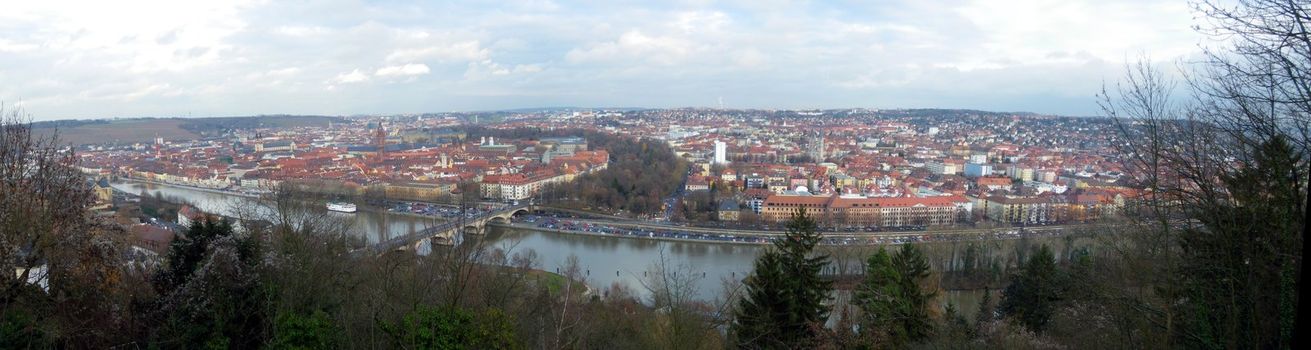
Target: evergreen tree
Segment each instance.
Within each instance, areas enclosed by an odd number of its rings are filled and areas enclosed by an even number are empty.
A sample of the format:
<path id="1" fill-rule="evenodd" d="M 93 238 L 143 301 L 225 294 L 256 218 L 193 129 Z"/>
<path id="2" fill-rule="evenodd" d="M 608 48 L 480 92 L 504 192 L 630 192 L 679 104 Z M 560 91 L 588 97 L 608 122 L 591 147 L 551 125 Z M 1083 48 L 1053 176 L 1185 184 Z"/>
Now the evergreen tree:
<path id="1" fill-rule="evenodd" d="M 941 329 L 935 338 L 949 340 L 961 340 L 968 339 L 973 335 L 974 331 L 969 322 L 964 316 L 959 313 L 954 303 L 948 302 L 944 309 L 943 316 L 943 323 Z M 933 340 L 927 337 L 923 340 Z"/>
<path id="2" fill-rule="evenodd" d="M 1283 137 L 1275 137 L 1258 146 L 1244 163 L 1241 169 L 1223 178 L 1229 198 L 1212 200 L 1197 207 L 1195 215 L 1203 226 L 1190 228 L 1181 236 L 1182 264 L 1183 324 L 1177 335 L 1186 346 L 1204 348 L 1237 347 L 1286 348 L 1294 319 L 1286 310 L 1297 310 L 1296 281 L 1288 277 L 1296 268 L 1301 246 L 1299 232 L 1304 224 L 1304 197 L 1299 189 L 1304 172 L 1292 147 Z"/>
<path id="3" fill-rule="evenodd" d="M 784 336 L 780 323 L 774 321 L 789 318 L 787 300 L 791 297 L 785 283 L 787 279 L 783 270 L 780 254 L 773 250 L 768 250 L 754 261 L 753 272 L 745 281 L 745 297 L 739 301 L 732 330 L 741 348 L 782 348 L 788 345 L 781 340 Z"/>
<path id="4" fill-rule="evenodd" d="M 266 293 L 258 278 L 258 265 L 257 242 L 247 237 L 235 237 L 232 226 L 225 221 L 206 219 L 192 224 L 185 237 L 175 241 L 170 250 L 167 267 L 158 278 L 161 297 L 158 310 L 162 323 L 152 334 L 152 345 L 165 348 L 250 348 L 263 344 L 266 337 Z"/>
<path id="5" fill-rule="evenodd" d="M 829 256 L 810 256 L 815 246 L 820 240 L 815 221 L 803 210 L 798 211 L 787 225 L 788 232 L 785 238 L 778 241 L 755 261 L 753 272 L 745 281 L 746 296 L 739 301 L 732 330 L 740 347 L 753 349 L 768 348 L 803 348 L 812 346 L 827 317 L 829 308 L 824 304 L 832 287 L 830 282 L 820 276 L 821 269 L 828 264 Z"/>
<path id="6" fill-rule="evenodd" d="M 921 286 L 929 274 L 929 269 L 921 250 L 913 245 L 906 244 L 895 254 L 889 255 L 883 247 L 867 260 L 866 278 L 856 293 L 854 302 L 862 308 L 864 317 L 861 323 L 863 332 L 867 338 L 883 345 L 894 346 L 903 346 L 911 342 L 924 340 L 931 335 L 934 323 L 928 315 L 928 303 L 936 295 L 936 291 L 927 291 Z"/>
<path id="7" fill-rule="evenodd" d="M 893 265 L 898 271 L 900 278 L 897 285 L 901 290 L 904 308 L 901 316 L 902 324 L 910 341 L 920 341 L 932 335 L 933 324 L 928 314 L 929 303 L 937 294 L 937 290 L 927 290 L 923 286 L 930 274 L 929 267 L 922 250 L 913 244 L 903 244 L 900 249 L 892 258 Z"/>
<path id="8" fill-rule="evenodd" d="M 985 289 L 977 307 L 978 308 L 975 317 L 975 326 L 976 330 L 980 329 L 989 322 L 991 322 L 994 318 L 995 307 L 992 302 L 991 291 L 990 289 Z"/>
<path id="9" fill-rule="evenodd" d="M 220 238 L 231 236 L 234 231 L 227 220 L 215 220 L 206 218 L 202 220 L 194 220 L 188 228 L 185 234 L 178 237 L 171 243 L 167 258 L 167 267 L 157 277 L 157 287 L 164 293 L 186 283 L 205 257 L 211 243 Z"/>
<path id="10" fill-rule="evenodd" d="M 1064 297 L 1061 288 L 1065 285 L 1060 272 L 1057 268 L 1053 254 L 1046 245 L 1042 245 L 1035 253 L 1030 256 L 1018 274 L 1012 277 L 1012 281 L 1003 292 L 1003 299 L 999 307 L 1002 314 L 1008 317 L 1012 317 L 1023 326 L 1036 333 L 1042 332 L 1055 311 L 1057 304 Z"/>
<path id="11" fill-rule="evenodd" d="M 899 286 L 900 275 L 893 265 L 891 257 L 884 248 L 880 247 L 879 251 L 872 255 L 867 259 L 865 280 L 855 294 L 854 302 L 861 307 L 864 316 L 860 322 L 862 333 L 867 340 L 873 339 L 877 342 L 886 342 L 890 344 L 901 344 L 907 340 L 904 330 L 896 326 L 900 306 L 897 304 L 903 300 Z"/>

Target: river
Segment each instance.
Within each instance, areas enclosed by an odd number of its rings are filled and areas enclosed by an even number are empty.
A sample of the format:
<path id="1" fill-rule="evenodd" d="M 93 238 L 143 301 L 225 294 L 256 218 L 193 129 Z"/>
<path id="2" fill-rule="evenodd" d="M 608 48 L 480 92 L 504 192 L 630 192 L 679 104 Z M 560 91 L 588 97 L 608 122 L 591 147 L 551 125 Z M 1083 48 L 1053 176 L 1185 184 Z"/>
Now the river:
<path id="1" fill-rule="evenodd" d="M 740 279 L 749 272 L 755 259 L 766 246 L 685 241 L 673 241 L 556 233 L 529 229 L 492 226 L 485 237 L 469 240 L 514 252 L 534 251 L 539 261 L 538 268 L 553 272 L 564 266 L 570 255 L 576 256 L 588 285 L 599 291 L 617 283 L 628 287 L 640 294 L 645 294 L 642 282 L 646 273 L 663 258 L 669 270 L 692 276 L 698 299 L 711 301 L 724 294 L 724 280 Z M 185 201 L 204 211 L 229 216 L 248 199 L 233 195 L 200 190 L 186 187 L 135 182 L 119 182 L 112 185 L 117 189 L 131 193 L 147 192 L 152 195 L 158 193 L 169 201 Z M 438 220 L 362 207 L 359 212 L 349 215 L 354 233 L 374 243 L 425 228 Z M 834 270 L 852 272 L 860 270 L 860 263 L 875 247 L 820 247 L 835 258 Z M 925 244 L 927 255 L 935 269 L 950 269 L 957 265 L 965 242 Z M 941 303 L 952 302 L 965 314 L 972 314 L 982 291 L 947 291 Z M 986 254 L 995 255 L 1005 263 L 1015 248 L 1014 240 L 988 242 L 992 247 Z M 1062 255 L 1062 249 L 1056 249 L 1058 257 Z"/>
<path id="2" fill-rule="evenodd" d="M 251 199 L 234 194 L 226 194 L 180 186 L 166 185 L 129 181 L 111 183 L 111 186 L 121 191 L 139 195 L 144 190 L 151 196 L 158 194 L 168 201 L 191 204 L 202 211 L 225 216 L 236 217 L 239 210 L 246 208 L 264 211 L 267 207 L 250 205 Z M 398 214 L 361 206 L 359 211 L 353 214 L 340 214 L 350 218 L 353 233 L 361 236 L 370 243 L 376 243 L 400 235 L 423 229 L 440 221 L 411 215 Z M 270 214 L 261 211 L 260 216 Z M 177 218 L 167 218 L 173 221 Z"/>

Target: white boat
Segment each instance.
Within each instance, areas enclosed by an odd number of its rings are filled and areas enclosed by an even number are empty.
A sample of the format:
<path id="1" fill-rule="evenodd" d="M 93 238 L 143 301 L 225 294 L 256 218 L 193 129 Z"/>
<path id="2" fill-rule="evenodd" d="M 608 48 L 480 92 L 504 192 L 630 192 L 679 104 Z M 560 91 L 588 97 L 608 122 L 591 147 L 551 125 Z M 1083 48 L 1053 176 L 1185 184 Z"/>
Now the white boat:
<path id="1" fill-rule="evenodd" d="M 343 212 L 348 213 L 353 213 L 357 211 L 356 205 L 352 203 L 340 202 L 328 202 L 327 205 L 327 209 L 331 211 Z"/>

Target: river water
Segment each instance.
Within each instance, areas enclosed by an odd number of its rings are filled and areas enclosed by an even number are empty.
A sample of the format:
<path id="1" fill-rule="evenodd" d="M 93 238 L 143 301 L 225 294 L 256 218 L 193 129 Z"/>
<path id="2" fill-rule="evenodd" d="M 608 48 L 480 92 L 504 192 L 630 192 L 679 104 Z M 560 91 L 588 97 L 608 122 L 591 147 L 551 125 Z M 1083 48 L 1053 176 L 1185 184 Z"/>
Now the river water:
<path id="1" fill-rule="evenodd" d="M 252 199 L 233 194 L 219 193 L 186 187 L 127 181 L 111 183 L 111 186 L 118 190 L 139 195 L 143 190 L 148 194 L 153 196 L 157 194 L 172 202 L 187 203 L 205 212 L 237 218 L 239 210 L 250 209 L 260 211 L 257 215 L 263 216 L 268 215 L 266 207 L 251 204 Z M 440 222 L 436 219 L 432 219 L 383 211 L 361 206 L 359 212 L 352 214 L 339 213 L 351 221 L 351 232 L 360 236 L 370 243 L 375 243 L 397 236 L 420 230 Z M 167 218 L 173 220 L 177 218 Z"/>
<path id="2" fill-rule="evenodd" d="M 699 299 L 713 301 L 724 294 L 726 280 L 739 280 L 749 272 L 756 257 L 764 250 L 766 246 L 686 241 L 671 241 L 558 233 L 521 228 L 491 227 L 485 237 L 468 240 L 515 253 L 535 252 L 541 269 L 554 272 L 563 268 L 570 256 L 575 256 L 588 285 L 599 291 L 615 284 L 624 285 L 640 295 L 646 294 L 642 283 L 657 264 L 664 260 L 666 269 L 691 278 Z M 232 194 L 218 193 L 185 187 L 134 182 L 112 183 L 114 188 L 137 195 L 144 190 L 152 196 L 157 193 L 169 201 L 189 203 L 206 212 L 232 216 L 240 208 L 249 206 L 249 199 Z M 352 224 L 352 231 L 371 243 L 406 234 L 437 224 L 438 220 L 362 207 L 358 213 L 346 214 Z M 849 272 L 860 270 L 859 263 L 874 247 L 846 248 L 823 247 L 843 268 L 835 267 Z M 943 294 L 942 303 L 953 302 L 965 313 L 972 314 L 982 291 L 950 291 Z M 956 251 L 955 246 L 928 247 L 930 255 L 947 255 L 946 250 Z"/>

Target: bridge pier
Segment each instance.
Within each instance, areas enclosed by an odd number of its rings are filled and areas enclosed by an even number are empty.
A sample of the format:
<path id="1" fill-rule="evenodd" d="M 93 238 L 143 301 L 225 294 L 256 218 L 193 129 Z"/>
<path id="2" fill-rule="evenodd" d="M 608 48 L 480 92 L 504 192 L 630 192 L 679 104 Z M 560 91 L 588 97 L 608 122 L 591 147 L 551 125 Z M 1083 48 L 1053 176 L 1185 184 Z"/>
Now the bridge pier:
<path id="1" fill-rule="evenodd" d="M 463 234 L 482 235 L 485 233 L 485 225 L 482 223 L 478 223 L 473 225 L 468 225 L 463 228 Z"/>

